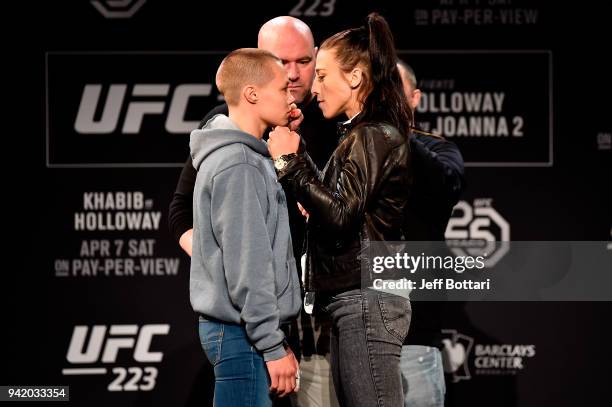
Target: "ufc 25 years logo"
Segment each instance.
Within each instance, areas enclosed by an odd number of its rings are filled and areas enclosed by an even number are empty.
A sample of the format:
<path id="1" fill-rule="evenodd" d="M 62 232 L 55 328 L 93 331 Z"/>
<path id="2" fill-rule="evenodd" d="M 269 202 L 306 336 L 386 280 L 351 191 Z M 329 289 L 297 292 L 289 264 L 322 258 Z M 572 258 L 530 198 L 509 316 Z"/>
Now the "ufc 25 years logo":
<path id="1" fill-rule="evenodd" d="M 163 352 L 151 350 L 153 340 L 157 336 L 168 335 L 171 326 L 167 324 L 149 324 L 140 326 L 136 325 L 96 325 L 92 327 L 80 325 L 74 327 L 66 358 L 73 368 L 62 369 L 63 375 L 107 375 L 106 365 L 117 363 L 120 351 L 123 361 L 129 353 L 134 362 L 145 364 L 160 363 L 163 358 Z M 133 366 L 131 367 L 113 367 L 111 371 L 115 377 L 108 385 L 108 391 L 149 391 L 154 389 L 159 370 L 153 366 Z"/>
<path id="2" fill-rule="evenodd" d="M 485 256 L 485 267 L 492 267 L 509 251 L 510 233 L 510 223 L 493 207 L 491 198 L 479 198 L 474 200 L 472 205 L 465 201 L 459 201 L 453 210 L 453 214 L 448 223 L 445 235 L 449 248 L 458 256 Z"/>

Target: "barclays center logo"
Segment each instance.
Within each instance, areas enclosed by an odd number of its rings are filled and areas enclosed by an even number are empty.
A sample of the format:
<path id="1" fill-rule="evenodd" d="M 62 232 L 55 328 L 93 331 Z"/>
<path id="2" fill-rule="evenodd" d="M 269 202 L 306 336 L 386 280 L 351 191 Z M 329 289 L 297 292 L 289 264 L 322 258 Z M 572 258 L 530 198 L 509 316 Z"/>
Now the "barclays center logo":
<path id="1" fill-rule="evenodd" d="M 467 380 L 471 379 L 472 375 L 470 371 L 468 360 L 474 344 L 474 338 L 463 334 L 453 329 L 443 329 L 442 334 L 444 338 L 442 341 L 443 345 L 442 352 L 443 365 L 445 373 L 451 375 L 453 384 L 463 380 Z"/>
<path id="2" fill-rule="evenodd" d="M 442 356 L 444 372 L 449 375 L 453 383 L 469 380 L 475 376 L 509 376 L 516 375 L 528 367 L 531 359 L 536 356 L 536 345 L 527 343 L 482 343 L 475 338 L 464 334 L 454 329 L 442 329 L 443 341 Z"/>

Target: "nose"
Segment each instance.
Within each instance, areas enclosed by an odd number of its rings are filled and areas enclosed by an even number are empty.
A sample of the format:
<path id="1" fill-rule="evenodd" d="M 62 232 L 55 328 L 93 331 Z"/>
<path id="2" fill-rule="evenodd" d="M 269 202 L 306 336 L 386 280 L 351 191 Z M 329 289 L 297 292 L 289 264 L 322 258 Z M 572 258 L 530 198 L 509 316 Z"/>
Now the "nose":
<path id="1" fill-rule="evenodd" d="M 311 89 L 311 93 L 316 96 L 319 94 L 319 87 L 316 77 L 312 85 Z"/>
<path id="2" fill-rule="evenodd" d="M 288 76 L 288 79 L 293 82 L 293 81 L 297 81 L 300 77 L 299 69 L 298 68 L 297 63 L 293 62 L 289 62 L 285 64 L 285 68 L 287 72 Z"/>

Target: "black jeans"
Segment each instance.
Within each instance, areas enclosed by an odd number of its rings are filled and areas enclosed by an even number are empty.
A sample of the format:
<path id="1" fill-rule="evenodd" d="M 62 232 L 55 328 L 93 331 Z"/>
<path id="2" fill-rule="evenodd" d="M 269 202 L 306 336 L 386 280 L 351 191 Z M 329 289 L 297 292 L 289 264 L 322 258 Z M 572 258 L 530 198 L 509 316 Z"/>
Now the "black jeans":
<path id="1" fill-rule="evenodd" d="M 332 320 L 330 351 L 332 375 L 338 400 L 341 407 L 402 407 L 404 403 L 400 366 L 400 358 L 403 341 L 407 335 L 411 317 L 411 308 L 409 300 L 398 296 L 369 289 L 358 289 L 345 292 L 331 297 L 325 307 Z"/>

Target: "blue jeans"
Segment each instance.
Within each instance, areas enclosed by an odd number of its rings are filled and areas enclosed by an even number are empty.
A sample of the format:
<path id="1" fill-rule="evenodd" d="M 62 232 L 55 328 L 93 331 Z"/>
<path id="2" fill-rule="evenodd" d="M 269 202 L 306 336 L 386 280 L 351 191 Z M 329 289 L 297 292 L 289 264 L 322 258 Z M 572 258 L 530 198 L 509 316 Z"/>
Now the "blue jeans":
<path id="1" fill-rule="evenodd" d="M 199 333 L 201 344 L 208 359 L 214 368 L 215 378 L 214 407 L 269 407 L 273 405 L 269 390 L 270 383 L 266 365 L 262 357 L 250 343 L 245 330 L 242 326 L 204 319 L 200 316 L 199 325 Z"/>
<path id="2" fill-rule="evenodd" d="M 334 385 L 339 404 L 343 407 L 403 407 L 403 392 L 400 368 L 400 357 L 402 344 L 408 332 L 411 316 L 410 300 L 398 296 L 369 289 L 344 292 L 331 298 L 325 308 L 332 318 L 330 352 L 330 361 Z"/>
<path id="3" fill-rule="evenodd" d="M 402 348 L 400 365 L 401 363 L 402 379 L 404 390 L 405 407 L 444 407 L 445 384 L 441 353 L 438 348 L 416 345 L 407 345 Z"/>

